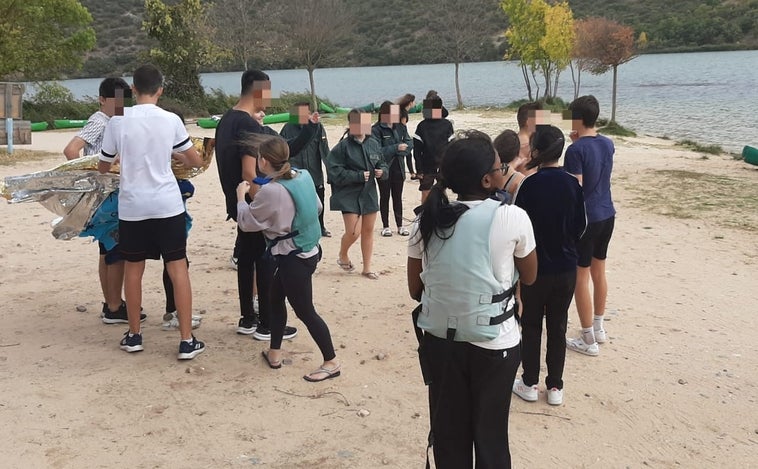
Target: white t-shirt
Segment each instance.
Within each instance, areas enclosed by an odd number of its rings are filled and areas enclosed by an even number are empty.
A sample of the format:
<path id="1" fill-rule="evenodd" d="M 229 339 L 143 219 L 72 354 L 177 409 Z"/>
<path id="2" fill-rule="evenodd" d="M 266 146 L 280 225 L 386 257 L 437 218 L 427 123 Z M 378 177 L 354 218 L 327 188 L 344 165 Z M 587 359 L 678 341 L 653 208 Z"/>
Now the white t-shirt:
<path id="1" fill-rule="evenodd" d="M 192 143 L 186 130 L 179 117 L 152 104 L 133 105 L 128 115 L 112 117 L 106 127 L 99 160 L 112 164 L 118 154 L 120 161 L 119 219 L 127 221 L 168 218 L 183 213 L 185 209 L 175 177 L 171 169 L 171 156 L 174 151 L 181 152 L 190 148 Z"/>
<path id="2" fill-rule="evenodd" d="M 519 207 L 510 205 L 502 205 L 496 210 L 490 232 L 490 249 L 492 265 L 495 277 L 507 291 L 512 285 L 515 271 L 514 257 L 524 258 L 535 249 L 536 245 L 530 219 L 524 210 Z M 485 349 L 500 350 L 516 346 L 520 341 L 520 333 L 515 318 L 511 318 L 501 324 L 499 336 L 490 341 L 472 343 Z M 408 257 L 416 259 L 422 259 L 422 266 L 426 269 L 427 261 L 423 251 L 423 245 L 418 227 L 417 219 L 411 226 L 411 236 L 409 240 Z M 472 208 L 483 201 L 452 202 L 453 203 L 463 203 Z M 512 298 L 508 304 L 509 309 L 516 299 Z M 460 260 L 465 263 L 465 258 Z"/>

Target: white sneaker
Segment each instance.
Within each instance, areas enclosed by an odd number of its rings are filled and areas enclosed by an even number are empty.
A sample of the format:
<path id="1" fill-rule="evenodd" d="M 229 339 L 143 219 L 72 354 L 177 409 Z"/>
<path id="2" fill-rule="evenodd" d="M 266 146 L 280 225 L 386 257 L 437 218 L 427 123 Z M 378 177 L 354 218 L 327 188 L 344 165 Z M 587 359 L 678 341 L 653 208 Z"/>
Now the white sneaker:
<path id="1" fill-rule="evenodd" d="M 238 258 L 237 258 L 232 255 L 230 258 L 230 265 L 233 270 L 238 270 Z"/>
<path id="2" fill-rule="evenodd" d="M 563 404 L 563 390 L 553 387 L 547 391 L 547 401 L 549 405 L 558 406 Z"/>
<path id="3" fill-rule="evenodd" d="M 606 342 L 607 340 L 607 335 L 605 330 L 603 329 L 594 329 L 594 333 L 595 337 L 597 343 L 601 344 Z"/>
<path id="4" fill-rule="evenodd" d="M 566 347 L 571 350 L 587 355 L 592 356 L 599 356 L 599 347 L 597 342 L 590 344 L 586 344 L 580 336 L 579 338 L 566 338 Z"/>
<path id="5" fill-rule="evenodd" d="M 178 317 L 176 312 L 173 312 L 164 314 L 163 319 L 162 330 L 179 330 L 179 322 Z M 192 315 L 192 329 L 197 329 L 200 325 L 202 318 L 203 317 Z"/>
<path id="6" fill-rule="evenodd" d="M 534 402 L 538 400 L 539 391 L 537 385 L 529 386 L 524 385 L 520 379 L 516 379 L 513 385 L 512 392 L 524 400 L 530 402 Z"/>

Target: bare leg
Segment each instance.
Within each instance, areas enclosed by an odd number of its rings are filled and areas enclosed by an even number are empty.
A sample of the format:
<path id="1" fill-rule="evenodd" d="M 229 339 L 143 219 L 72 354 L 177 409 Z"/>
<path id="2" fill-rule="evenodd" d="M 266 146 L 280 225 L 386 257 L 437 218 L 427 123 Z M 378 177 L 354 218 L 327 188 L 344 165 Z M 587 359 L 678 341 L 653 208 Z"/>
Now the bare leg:
<path id="1" fill-rule="evenodd" d="M 343 216 L 343 220 L 345 228 L 345 232 L 341 239 L 339 255 L 339 262 L 346 264 L 350 262 L 348 254 L 349 249 L 358 239 L 361 233 L 359 229 L 359 226 L 361 222 L 359 214 L 344 213 Z"/>
<path id="2" fill-rule="evenodd" d="M 125 261 L 120 261 L 106 266 L 106 274 L 107 292 L 106 301 L 111 312 L 112 311 L 116 311 L 120 308 L 122 299 L 122 291 L 124 283 L 124 268 Z"/>
<path id="3" fill-rule="evenodd" d="M 132 334 L 140 333 L 140 312 L 142 301 L 142 292 L 141 283 L 145 268 L 145 261 L 138 262 L 125 262 L 124 269 L 124 290 L 127 307 L 127 313 L 129 321 L 129 329 Z"/>
<path id="4" fill-rule="evenodd" d="M 428 190 L 424 191 L 421 191 L 422 195 L 421 196 L 421 204 L 423 205 L 426 200 L 428 196 L 430 191 Z"/>
<path id="5" fill-rule="evenodd" d="M 588 328 L 593 326 L 593 316 L 592 301 L 589 284 L 590 278 L 590 267 L 578 267 L 577 270 L 576 286 L 575 291 L 575 301 L 579 318 L 582 328 Z"/>
<path id="6" fill-rule="evenodd" d="M 371 265 L 373 250 L 374 227 L 377 216 L 377 212 L 363 215 L 363 219 L 361 225 L 361 247 L 363 266 L 363 273 L 372 272 Z"/>
<path id="7" fill-rule="evenodd" d="M 187 263 L 185 259 L 180 259 L 174 261 L 166 262 L 165 265 L 174 287 L 174 295 L 179 323 L 180 334 L 182 340 L 186 340 L 191 339 L 192 335 L 191 331 L 192 299 L 192 295 L 191 286 Z"/>
<path id="8" fill-rule="evenodd" d="M 608 290 L 606 276 L 605 267 L 606 261 L 594 258 L 593 257 L 590 268 L 590 273 L 593 286 L 594 315 L 599 316 L 603 316 L 605 311 Z"/>
<path id="9" fill-rule="evenodd" d="M 108 301 L 107 273 L 107 266 L 105 262 L 105 255 L 99 255 L 98 267 L 98 271 L 101 288 L 103 295 L 104 301 L 107 305 Z"/>

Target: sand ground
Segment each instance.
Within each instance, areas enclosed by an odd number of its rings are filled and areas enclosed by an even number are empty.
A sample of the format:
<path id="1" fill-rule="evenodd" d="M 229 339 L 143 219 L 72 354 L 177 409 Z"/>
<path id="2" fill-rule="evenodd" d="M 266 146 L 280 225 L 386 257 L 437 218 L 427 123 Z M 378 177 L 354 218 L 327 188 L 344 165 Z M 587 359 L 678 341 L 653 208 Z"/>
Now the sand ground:
<path id="1" fill-rule="evenodd" d="M 177 333 L 159 329 L 164 304 L 159 263 L 149 263 L 144 280 L 144 307 L 149 316 L 144 326 L 145 352 L 128 355 L 117 348 L 125 327 L 103 325 L 99 319 L 101 296 L 96 273 L 97 248 L 88 240 L 57 241 L 50 235 L 53 215 L 38 204 L 0 205 L 0 416 L 1 466 L 12 468 L 112 467 L 118 465 L 161 468 L 204 467 L 338 468 L 423 467 L 428 423 L 426 392 L 419 371 L 409 313 L 413 306 L 405 285 L 405 237 L 375 237 L 374 269 L 382 274 L 378 282 L 341 271 L 335 263 L 342 226 L 340 214 L 327 211 L 327 225 L 336 236 L 323 240 L 324 258 L 315 276 L 315 304 L 331 328 L 344 370 L 340 378 L 313 385 L 300 377 L 321 363 L 316 345 L 291 313 L 290 323 L 301 328 L 300 335 L 284 345 L 292 364 L 270 371 L 259 356 L 266 344 L 235 334 L 238 311 L 236 277 L 229 263 L 235 228 L 226 218 L 215 165 L 194 180 L 197 195 L 188 204 L 195 221 L 189 242 L 195 313 L 205 317 L 196 335 L 207 343 L 207 351 L 191 362 L 176 361 Z M 540 402 L 528 404 L 514 396 L 510 420 L 510 444 L 515 467 L 755 467 L 758 460 L 758 349 L 755 338 L 758 267 L 756 192 L 758 169 L 724 156 L 704 156 L 678 148 L 670 141 L 646 136 L 618 139 L 613 190 L 619 214 L 609 256 L 608 341 L 597 358 L 567 352 L 564 406 L 549 407 L 541 384 Z M 456 128 L 478 128 L 493 134 L 516 125 L 512 113 L 452 113 Z M 72 131 L 34 133 L 32 149 L 61 152 Z M 50 168 L 62 160 L 63 156 L 0 167 L 0 178 Z M 419 196 L 416 182 L 406 182 L 404 215 L 409 218 Z M 343 123 L 327 123 L 331 145 L 338 141 Z M 568 334 L 577 334 L 578 321 L 572 305 Z M 192 136 L 213 133 L 189 126 Z M 359 248 L 352 248 L 351 258 L 360 264 Z"/>

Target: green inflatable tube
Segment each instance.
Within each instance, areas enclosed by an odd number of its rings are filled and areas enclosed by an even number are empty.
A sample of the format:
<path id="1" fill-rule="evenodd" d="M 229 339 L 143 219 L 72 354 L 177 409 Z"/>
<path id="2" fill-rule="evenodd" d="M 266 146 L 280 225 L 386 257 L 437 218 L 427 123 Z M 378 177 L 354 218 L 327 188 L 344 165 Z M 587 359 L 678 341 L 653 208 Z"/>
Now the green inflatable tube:
<path id="1" fill-rule="evenodd" d="M 327 113 L 334 113 L 335 111 L 336 110 L 327 104 L 322 102 L 319 102 L 319 111 Z"/>
<path id="2" fill-rule="evenodd" d="M 283 123 L 288 121 L 290 117 L 290 112 L 285 112 L 287 113 L 282 113 L 267 115 L 264 117 L 263 122 L 264 124 L 268 124 Z"/>
<path id="3" fill-rule="evenodd" d="M 78 120 L 62 119 L 60 120 L 54 120 L 54 127 L 57 129 L 61 129 L 80 128 L 85 126 L 88 120 Z"/>
<path id="4" fill-rule="evenodd" d="M 415 106 L 409 109 L 409 113 L 417 113 L 422 112 L 423 108 L 423 103 L 417 103 Z"/>
<path id="5" fill-rule="evenodd" d="M 220 119 L 206 118 L 201 118 L 197 120 L 197 125 L 201 127 L 202 128 L 209 129 L 216 128 Z"/>
<path id="6" fill-rule="evenodd" d="M 750 146 L 745 146 L 743 149 L 742 154 L 744 161 L 750 164 L 754 165 L 758 165 L 758 149 Z"/>
<path id="7" fill-rule="evenodd" d="M 32 123 L 31 124 L 31 131 L 35 132 L 38 131 L 43 131 L 48 129 L 49 125 L 47 122 L 34 122 Z"/>
<path id="8" fill-rule="evenodd" d="M 345 113 L 343 114 L 349 113 L 352 108 L 342 107 L 336 107 L 335 110 L 336 113 Z"/>

